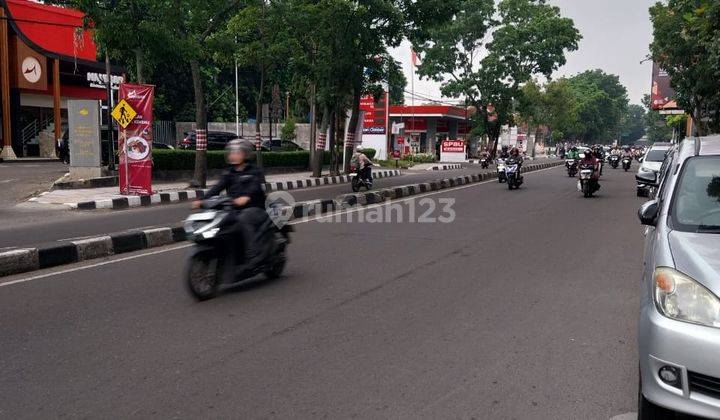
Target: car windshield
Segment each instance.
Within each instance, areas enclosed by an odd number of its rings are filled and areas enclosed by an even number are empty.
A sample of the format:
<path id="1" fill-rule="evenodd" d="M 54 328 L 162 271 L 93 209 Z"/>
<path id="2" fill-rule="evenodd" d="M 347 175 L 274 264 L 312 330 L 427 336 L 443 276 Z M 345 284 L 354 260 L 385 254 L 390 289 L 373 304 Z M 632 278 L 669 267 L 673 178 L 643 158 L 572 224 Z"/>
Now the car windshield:
<path id="1" fill-rule="evenodd" d="M 650 150 L 645 158 L 645 161 L 652 162 L 662 162 L 666 156 L 667 150 L 660 150 L 654 149 L 656 150 Z"/>
<path id="2" fill-rule="evenodd" d="M 681 176 L 676 187 L 671 210 L 674 229 L 685 231 L 710 231 L 720 229 L 720 155 L 711 157 L 695 157 L 688 160 L 684 166 Z"/>

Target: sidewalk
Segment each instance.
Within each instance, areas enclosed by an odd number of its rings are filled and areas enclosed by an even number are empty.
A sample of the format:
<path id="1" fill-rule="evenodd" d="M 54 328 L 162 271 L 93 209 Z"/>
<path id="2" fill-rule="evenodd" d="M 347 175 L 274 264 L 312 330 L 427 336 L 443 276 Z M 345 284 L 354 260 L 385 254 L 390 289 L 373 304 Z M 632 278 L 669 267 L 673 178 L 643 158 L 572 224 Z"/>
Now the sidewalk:
<path id="1" fill-rule="evenodd" d="M 41 206 L 60 206 L 65 208 L 85 210 L 104 209 L 120 209 L 169 203 L 194 199 L 203 196 L 206 189 L 190 189 L 187 182 L 153 183 L 154 194 L 149 196 L 121 195 L 117 186 L 110 187 L 75 189 L 58 189 L 42 193 L 36 197 L 29 199 L 27 204 Z M 297 172 L 293 173 L 268 175 L 264 187 L 267 192 L 282 190 L 290 190 L 350 182 L 352 175 L 331 176 L 327 173 L 319 178 L 311 178 L 312 172 Z M 374 178 L 382 178 L 402 175 L 399 170 L 381 168 L 373 171 Z M 208 180 L 208 186 L 213 185 L 218 179 Z"/>

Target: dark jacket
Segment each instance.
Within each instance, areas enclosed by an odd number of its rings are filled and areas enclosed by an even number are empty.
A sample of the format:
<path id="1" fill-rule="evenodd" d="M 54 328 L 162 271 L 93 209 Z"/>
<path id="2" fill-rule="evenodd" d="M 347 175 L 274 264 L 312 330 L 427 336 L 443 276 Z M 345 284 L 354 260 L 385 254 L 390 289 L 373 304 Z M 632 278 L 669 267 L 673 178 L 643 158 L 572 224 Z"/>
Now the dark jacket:
<path id="1" fill-rule="evenodd" d="M 248 162 L 242 170 L 237 170 L 234 166 L 225 171 L 220 181 L 207 192 L 206 197 L 211 197 L 217 195 L 224 190 L 226 191 L 228 196 L 234 199 L 245 196 L 250 197 L 250 201 L 245 207 L 254 207 L 265 208 L 265 193 L 261 187 L 265 182 L 264 174 L 260 169 L 249 163 Z"/>

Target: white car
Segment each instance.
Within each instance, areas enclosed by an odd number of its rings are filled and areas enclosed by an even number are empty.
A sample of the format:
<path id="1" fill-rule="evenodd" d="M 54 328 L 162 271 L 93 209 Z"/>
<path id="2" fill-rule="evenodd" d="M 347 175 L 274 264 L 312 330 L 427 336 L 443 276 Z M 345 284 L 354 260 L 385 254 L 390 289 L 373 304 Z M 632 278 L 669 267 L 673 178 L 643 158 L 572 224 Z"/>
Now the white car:
<path id="1" fill-rule="evenodd" d="M 643 178 L 644 173 L 646 178 L 648 174 L 653 174 L 657 175 L 668 152 L 673 146 L 671 143 L 656 143 L 648 148 L 648 149 L 643 157 L 642 162 L 638 170 L 639 178 Z M 641 182 L 638 178 L 637 183 L 637 196 L 644 197 L 649 195 L 651 185 Z"/>

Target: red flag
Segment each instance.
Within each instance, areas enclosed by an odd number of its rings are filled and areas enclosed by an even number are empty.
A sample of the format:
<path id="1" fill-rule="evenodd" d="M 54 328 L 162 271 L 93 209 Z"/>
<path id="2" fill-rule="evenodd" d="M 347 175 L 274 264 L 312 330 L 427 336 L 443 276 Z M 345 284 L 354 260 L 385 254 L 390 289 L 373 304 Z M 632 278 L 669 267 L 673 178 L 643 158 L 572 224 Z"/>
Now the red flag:
<path id="1" fill-rule="evenodd" d="M 417 63 L 418 59 L 416 51 L 411 46 L 411 58 L 413 66 L 417 66 Z"/>

